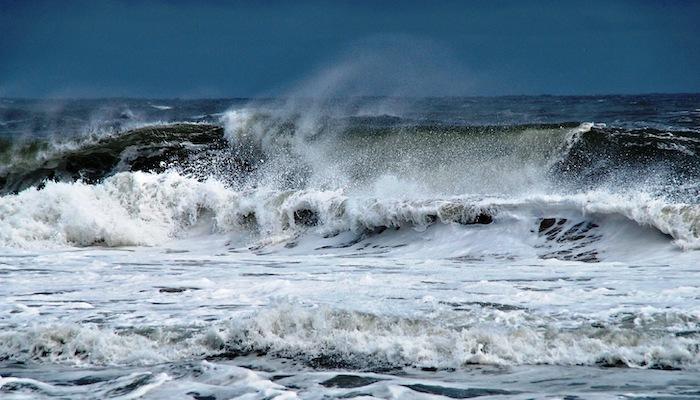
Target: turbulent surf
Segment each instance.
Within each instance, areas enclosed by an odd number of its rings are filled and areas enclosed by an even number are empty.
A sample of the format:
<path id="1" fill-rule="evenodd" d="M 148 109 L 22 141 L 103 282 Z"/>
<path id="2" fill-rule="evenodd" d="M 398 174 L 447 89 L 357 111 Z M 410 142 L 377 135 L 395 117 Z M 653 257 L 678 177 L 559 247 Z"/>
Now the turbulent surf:
<path id="1" fill-rule="evenodd" d="M 10 397 L 81 397 L 228 398 L 247 394 L 249 398 L 450 397 L 498 396 L 530 399 L 535 392 L 555 396 L 691 396 L 699 392 L 700 348 L 700 95 L 652 95 L 646 96 L 452 98 L 296 98 L 257 100 L 118 100 L 64 102 L 0 99 L 0 275 L 4 281 L 0 311 L 0 393 Z"/>

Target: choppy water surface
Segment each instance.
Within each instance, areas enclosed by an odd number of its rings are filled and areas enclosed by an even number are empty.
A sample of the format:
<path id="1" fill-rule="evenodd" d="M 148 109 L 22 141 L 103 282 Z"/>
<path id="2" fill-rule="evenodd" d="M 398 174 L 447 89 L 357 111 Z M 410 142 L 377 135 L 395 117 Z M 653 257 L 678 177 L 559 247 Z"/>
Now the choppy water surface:
<path id="1" fill-rule="evenodd" d="M 404 100 L 396 99 L 219 101 L 78 101 L 59 104 L 5 99 L 0 103 L 0 247 L 0 398 L 161 398 L 165 399 L 292 398 L 680 398 L 700 398 L 700 145 L 700 97 L 692 95 L 656 96 L 581 98 L 560 97 Z"/>

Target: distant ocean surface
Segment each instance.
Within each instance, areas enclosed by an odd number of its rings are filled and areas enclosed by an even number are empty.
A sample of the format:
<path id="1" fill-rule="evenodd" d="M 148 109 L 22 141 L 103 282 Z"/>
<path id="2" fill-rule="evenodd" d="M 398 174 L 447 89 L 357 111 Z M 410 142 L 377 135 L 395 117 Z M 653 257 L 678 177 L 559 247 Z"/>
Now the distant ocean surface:
<path id="1" fill-rule="evenodd" d="M 700 94 L 642 96 L 409 98 L 378 97 L 174 100 L 42 100 L 0 99 L 0 399 L 342 399 L 463 399 L 700 399 Z"/>

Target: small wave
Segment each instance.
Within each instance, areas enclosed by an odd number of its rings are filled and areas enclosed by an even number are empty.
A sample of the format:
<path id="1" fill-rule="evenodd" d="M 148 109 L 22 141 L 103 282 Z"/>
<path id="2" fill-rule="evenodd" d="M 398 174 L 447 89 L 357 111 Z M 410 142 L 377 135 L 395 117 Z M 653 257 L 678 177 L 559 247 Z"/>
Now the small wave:
<path id="1" fill-rule="evenodd" d="M 119 399 L 127 400 L 140 398 L 173 378 L 164 373 L 156 374 L 146 373 L 134 373 L 105 382 L 96 382 L 90 383 L 78 381 L 80 385 L 63 385 L 45 382 L 30 378 L 8 377 L 0 377 L 0 387 L 4 393 L 17 391 L 26 396 L 29 391 L 33 398 L 43 397 L 76 398 L 84 397 L 85 385 L 92 385 L 90 393 L 96 398 L 113 398 L 117 394 Z"/>
<path id="2" fill-rule="evenodd" d="M 480 310 L 451 317 L 442 315 L 434 320 L 410 319 L 328 309 L 313 310 L 279 307 L 261 313 L 242 324 L 234 324 L 217 335 L 222 347 L 229 351 L 250 352 L 259 351 L 285 357 L 301 358 L 314 365 L 335 368 L 371 368 L 408 365 L 425 367 L 454 368 L 469 364 L 522 365 L 527 364 L 582 365 L 603 365 L 621 363 L 628 366 L 643 367 L 691 367 L 699 365 L 700 357 L 693 338 L 621 328 L 614 325 L 586 322 L 573 329 L 537 328 L 546 325 L 536 317 L 528 316 L 525 310 L 516 311 Z M 210 345 L 217 343 L 210 337 Z"/>
<path id="3" fill-rule="evenodd" d="M 520 365 L 585 365 L 695 369 L 700 367 L 700 353 L 697 347 L 697 317 L 667 313 L 632 317 L 642 322 L 633 327 L 625 327 L 624 322 L 631 317 L 626 314 L 608 321 L 583 320 L 568 328 L 559 328 L 525 310 L 497 310 L 488 305 L 473 306 L 471 310 L 437 312 L 432 318 L 413 318 L 348 311 L 324 307 L 311 309 L 291 304 L 281 304 L 274 307 L 207 327 L 186 327 L 152 330 L 115 331 L 105 328 L 71 325 L 51 325 L 24 331 L 6 330 L 0 334 L 0 358 L 13 361 L 91 365 L 148 365 L 206 357 L 227 357 L 254 354 L 294 359 L 318 368 L 387 369 L 408 366 L 430 368 L 458 368 L 471 364 Z M 687 329 L 680 332 L 655 328 L 657 322 L 663 327 L 674 326 L 674 321 Z"/>

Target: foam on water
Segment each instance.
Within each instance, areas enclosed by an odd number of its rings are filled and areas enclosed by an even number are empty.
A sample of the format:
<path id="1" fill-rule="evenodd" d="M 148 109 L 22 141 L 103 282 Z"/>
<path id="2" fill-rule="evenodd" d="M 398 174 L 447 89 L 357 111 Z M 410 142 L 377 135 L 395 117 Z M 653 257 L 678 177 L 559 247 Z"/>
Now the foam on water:
<path id="1" fill-rule="evenodd" d="M 446 369 L 475 364 L 491 364 L 505 366 L 542 364 L 559 365 L 622 365 L 641 368 L 684 368 L 697 369 L 700 365 L 700 353 L 696 346 L 697 334 L 674 335 L 699 329 L 699 310 L 687 313 L 646 310 L 635 315 L 614 315 L 604 322 L 586 318 L 569 321 L 569 326 L 557 326 L 549 319 L 530 314 L 527 309 L 495 304 L 465 304 L 458 310 L 450 304 L 436 304 L 433 312 L 425 316 L 404 317 L 334 309 L 326 307 L 312 308 L 281 304 L 255 314 L 243 313 L 230 321 L 209 326 L 113 331 L 92 326 L 52 325 L 21 332 L 7 330 L 1 334 L 0 356 L 15 362 L 47 362 L 89 366 L 120 365 L 149 365 L 225 355 L 262 354 L 294 359 L 318 367 L 361 369 L 393 369 L 405 366 Z"/>
<path id="2" fill-rule="evenodd" d="M 700 310 L 695 300 L 700 293 L 692 277 L 697 267 L 691 252 L 682 252 L 650 231 L 632 240 L 645 240 L 646 254 L 634 254 L 639 261 L 586 263 L 539 258 L 537 243 L 546 240 L 533 232 L 532 247 L 517 236 L 526 228 L 498 228 L 498 221 L 490 225 L 433 224 L 418 230 L 404 228 L 376 233 L 348 247 L 321 246 L 350 240 L 347 233 L 329 238 L 307 231 L 292 248 L 271 244 L 255 251 L 231 245 L 231 235 L 194 235 L 151 247 L 12 251 L 3 256 L 2 276 L 14 283 L 2 287 L 0 359 L 4 360 L 2 388 L 8 396 L 49 397 L 80 397 L 86 389 L 104 397 L 137 393 L 158 399 L 190 392 L 228 396 L 265 392 L 272 396 L 343 396 L 352 390 L 343 383 L 320 385 L 337 388 L 329 392 L 317 385 L 338 375 L 365 376 L 379 381 L 340 377 L 336 381 L 363 386 L 379 397 L 399 388 L 403 397 L 441 388 L 482 389 L 570 394 L 572 389 L 528 384 L 529 380 L 560 379 L 595 386 L 606 376 L 625 382 L 640 378 L 625 369 L 597 372 L 599 367 L 627 367 L 658 370 L 656 375 L 644 375 L 637 390 L 611 385 L 604 393 L 647 393 L 667 378 L 658 369 L 683 369 L 688 383 L 700 367 L 697 334 L 700 329 Z M 639 232 L 634 222 L 621 222 L 603 234 L 620 234 L 627 241 L 629 232 Z M 505 368 L 486 380 L 481 368 Z M 676 383 L 680 394 L 691 386 Z M 593 368 L 584 379 L 582 365 Z M 584 385 L 583 394 L 597 391 Z M 613 247 L 600 257 L 611 257 Z M 464 373 L 461 383 L 451 380 Z M 153 385 L 167 378 L 168 385 Z M 540 365 L 557 366 L 550 371 Z M 664 280 L 655 279 L 662 270 Z"/>

